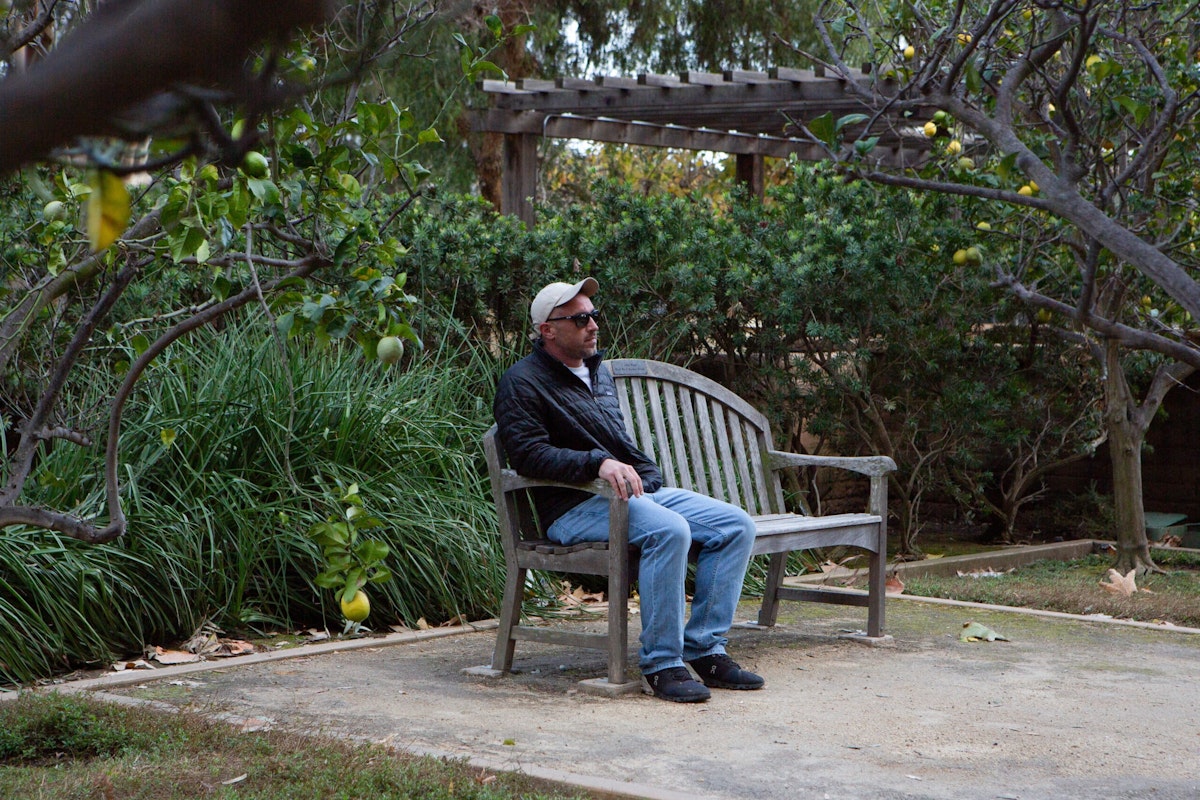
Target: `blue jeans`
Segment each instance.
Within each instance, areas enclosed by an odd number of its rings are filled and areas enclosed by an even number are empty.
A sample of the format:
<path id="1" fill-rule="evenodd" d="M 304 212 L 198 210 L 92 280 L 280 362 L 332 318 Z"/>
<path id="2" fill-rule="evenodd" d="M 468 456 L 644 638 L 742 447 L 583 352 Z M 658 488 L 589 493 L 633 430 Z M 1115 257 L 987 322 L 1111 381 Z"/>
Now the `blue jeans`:
<path id="1" fill-rule="evenodd" d="M 682 489 L 664 488 L 629 500 L 629 542 L 641 549 L 638 580 L 642 626 L 639 660 L 642 673 L 651 673 L 708 655 L 725 652 L 725 634 L 733 622 L 755 534 L 755 525 L 747 513 L 736 506 Z M 547 531 L 547 537 L 561 544 L 608 540 L 608 499 L 594 495 L 556 520 Z M 685 587 L 689 549 L 693 542 L 700 544 L 691 616 L 685 625 L 686 606 Z"/>

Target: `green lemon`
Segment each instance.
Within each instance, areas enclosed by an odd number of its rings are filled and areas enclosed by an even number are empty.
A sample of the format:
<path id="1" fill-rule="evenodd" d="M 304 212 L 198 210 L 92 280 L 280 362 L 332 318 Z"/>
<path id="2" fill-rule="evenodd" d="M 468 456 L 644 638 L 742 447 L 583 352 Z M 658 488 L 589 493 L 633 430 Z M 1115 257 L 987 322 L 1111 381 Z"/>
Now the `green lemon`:
<path id="1" fill-rule="evenodd" d="M 392 336 L 386 336 L 381 338 L 377 346 L 377 356 L 380 362 L 387 364 L 393 364 L 399 361 L 403 353 L 403 343 L 398 337 Z"/>
<path id="2" fill-rule="evenodd" d="M 268 161 L 264 155 L 256 151 L 248 151 L 244 157 L 241 166 L 242 171 L 249 176 L 253 178 L 265 178 L 268 174 L 269 170 Z"/>
<path id="3" fill-rule="evenodd" d="M 47 222 L 62 221 L 67 218 L 67 209 L 63 202 L 57 200 L 53 200 L 45 204 L 43 211 L 43 217 Z"/>

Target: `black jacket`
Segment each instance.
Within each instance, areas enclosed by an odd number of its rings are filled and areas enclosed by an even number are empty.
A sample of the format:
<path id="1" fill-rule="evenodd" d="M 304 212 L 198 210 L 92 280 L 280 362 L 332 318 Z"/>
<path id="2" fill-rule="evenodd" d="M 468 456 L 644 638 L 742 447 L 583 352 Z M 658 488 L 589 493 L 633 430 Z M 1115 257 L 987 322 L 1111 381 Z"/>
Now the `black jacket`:
<path id="1" fill-rule="evenodd" d="M 655 492 L 662 486 L 662 475 L 656 464 L 633 443 L 626 431 L 611 371 L 601 365 L 603 355 L 599 353 L 585 361 L 591 376 L 591 390 L 562 363 L 546 352 L 539 340 L 531 354 L 507 370 L 500 381 L 493 406 L 498 432 L 511 466 L 522 476 L 580 484 L 597 478 L 600 465 L 608 457 L 632 465 L 642 477 L 645 492 Z M 532 494 L 543 531 L 564 513 L 593 495 L 577 490 L 540 487 Z"/>

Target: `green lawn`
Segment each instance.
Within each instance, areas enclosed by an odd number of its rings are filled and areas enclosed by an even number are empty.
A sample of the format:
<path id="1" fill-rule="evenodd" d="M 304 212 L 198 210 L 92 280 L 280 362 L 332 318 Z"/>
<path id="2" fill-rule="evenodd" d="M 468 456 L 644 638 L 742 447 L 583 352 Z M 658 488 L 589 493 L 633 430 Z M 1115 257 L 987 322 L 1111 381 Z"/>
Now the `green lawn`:
<path id="1" fill-rule="evenodd" d="M 519 775 L 480 770 L 460 761 L 410 756 L 376 745 L 278 732 L 240 733 L 224 723 L 192 715 L 113 705 L 80 696 L 24 694 L 18 699 L 0 703 L 0 797 L 33 800 L 194 800 L 198 798 L 237 798 L 241 800 L 339 800 L 419 798 L 430 800 L 509 800 L 513 798 L 553 800 L 589 797 Z"/>
<path id="2" fill-rule="evenodd" d="M 905 594 L 1038 609 L 1078 614 L 1105 614 L 1115 618 L 1154 622 L 1168 622 L 1179 626 L 1200 627 L 1200 554 L 1156 548 L 1154 555 L 1156 562 L 1166 572 L 1136 578 L 1137 591 L 1127 597 L 1108 591 L 1100 586 L 1101 581 L 1109 582 L 1108 573 L 1112 560 L 1110 556 L 1094 555 L 1071 561 L 1044 560 L 995 576 L 928 576 L 905 579 Z"/>

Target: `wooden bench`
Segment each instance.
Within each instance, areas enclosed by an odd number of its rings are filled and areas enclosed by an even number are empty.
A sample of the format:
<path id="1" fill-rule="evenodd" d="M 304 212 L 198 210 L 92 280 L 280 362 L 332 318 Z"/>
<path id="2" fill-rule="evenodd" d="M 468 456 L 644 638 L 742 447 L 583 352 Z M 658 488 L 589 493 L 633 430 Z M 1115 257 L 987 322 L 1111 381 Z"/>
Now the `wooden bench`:
<path id="1" fill-rule="evenodd" d="M 627 427 L 636 444 L 660 464 L 665 485 L 692 490 L 741 506 L 756 519 L 757 533 L 753 555 L 771 555 L 758 626 L 774 626 L 780 600 L 800 600 L 868 607 L 866 639 L 884 638 L 887 474 L 896 467 L 890 458 L 879 456 L 850 458 L 794 454 L 775 450 L 766 418 L 742 398 L 703 375 L 666 363 L 633 358 L 606 361 L 614 376 Z M 582 486 L 525 478 L 509 468 L 494 425 L 483 439 L 506 561 L 506 580 L 492 665 L 468 669 L 473 674 L 498 675 L 511 671 L 516 641 L 525 640 L 607 650 L 608 676 L 581 682 L 584 690 L 613 694 L 639 689 L 641 681 L 627 677 L 629 589 L 637 551 L 627 544 L 627 507 L 601 479 Z M 528 569 L 607 576 L 609 608 L 606 633 L 587 633 L 521 623 L 520 616 Z M 563 547 L 545 538 L 537 528 L 526 489 L 562 485 L 610 497 L 610 541 Z M 837 467 L 871 477 L 867 513 L 808 516 L 786 512 L 779 471 L 802 466 Z M 848 545 L 866 550 L 870 555 L 867 593 L 782 586 L 788 552 Z"/>

